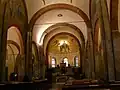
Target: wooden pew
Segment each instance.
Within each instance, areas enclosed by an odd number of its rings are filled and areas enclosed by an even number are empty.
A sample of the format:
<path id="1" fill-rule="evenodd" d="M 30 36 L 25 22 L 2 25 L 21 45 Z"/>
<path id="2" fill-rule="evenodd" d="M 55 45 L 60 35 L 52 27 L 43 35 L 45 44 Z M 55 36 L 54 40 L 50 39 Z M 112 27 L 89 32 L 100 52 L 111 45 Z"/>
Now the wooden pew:
<path id="1" fill-rule="evenodd" d="M 37 80 L 33 82 L 9 82 L 8 84 L 8 82 L 4 84 L 1 84 L 0 86 L 0 90 L 49 90 L 49 88 L 51 88 L 47 82 L 47 80 Z"/>

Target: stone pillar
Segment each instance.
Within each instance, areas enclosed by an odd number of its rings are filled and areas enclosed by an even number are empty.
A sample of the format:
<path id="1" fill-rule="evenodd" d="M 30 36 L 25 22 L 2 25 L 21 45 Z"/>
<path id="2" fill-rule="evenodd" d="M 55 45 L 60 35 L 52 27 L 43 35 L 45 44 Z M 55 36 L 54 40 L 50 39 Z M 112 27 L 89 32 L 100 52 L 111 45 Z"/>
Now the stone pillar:
<path id="1" fill-rule="evenodd" d="M 5 80 L 5 63 L 6 53 L 5 55 L 6 48 L 6 44 L 7 40 L 6 42 L 7 38 L 6 40 L 7 36 L 7 31 L 6 33 L 4 26 L 5 28 L 5 22 L 4 18 L 5 18 L 6 7 L 6 3 L 4 3 L 2 2 L 4 1 L 0 2 L 0 82 L 4 82 Z"/>
<path id="2" fill-rule="evenodd" d="M 0 38 L 1 39 L 2 38 L 1 42 L 0 43 L 1 43 L 0 48 L 0 82 L 4 82 L 5 80 L 5 70 L 6 56 L 6 46 L 7 38 L 2 39 L 4 38 L 3 37 L 7 36 L 7 33 L 5 32 L 3 33 L 1 34 L 3 34 Z"/>
<path id="3" fill-rule="evenodd" d="M 40 66 L 41 64 L 40 71 L 40 77 L 43 77 L 43 79 L 45 74 L 44 73 L 45 68 L 44 70 L 45 66 L 44 54 L 43 50 L 44 52 L 43 47 L 44 46 L 40 46 L 39 49 L 40 61 Z"/>
<path id="4" fill-rule="evenodd" d="M 27 36 L 26 49 L 26 60 L 25 67 L 26 65 L 25 72 L 28 77 L 29 76 L 30 81 L 32 78 L 32 32 L 27 32 Z"/>
<path id="5" fill-rule="evenodd" d="M 85 66 L 83 65 L 85 65 L 86 53 L 86 47 L 82 47 L 81 49 L 82 51 L 80 53 L 80 57 L 81 57 L 80 60 L 81 60 L 80 64 L 82 72 L 83 73 L 85 73 Z M 82 55 L 82 58 L 81 56 Z"/>
<path id="6" fill-rule="evenodd" d="M 92 37 L 91 30 L 92 29 L 88 28 L 88 46 L 89 50 L 88 55 L 89 53 L 88 58 L 89 56 L 88 60 L 89 58 L 90 70 L 90 76 L 91 74 L 90 78 L 95 79 L 95 65 L 94 58 L 93 45 L 93 41 Z"/>
<path id="7" fill-rule="evenodd" d="M 114 56 L 113 47 L 112 43 L 113 45 L 112 40 L 112 35 L 110 27 L 109 15 L 108 14 L 107 5 L 106 0 L 99 0 L 99 8 L 100 12 L 99 10 L 100 20 L 100 24 L 101 22 L 100 26 L 102 31 L 101 31 L 103 43 L 104 56 L 105 64 L 106 80 L 109 81 L 114 81 L 115 79 L 115 65 L 114 67 L 115 63 L 114 65 L 115 61 L 114 63 Z"/>

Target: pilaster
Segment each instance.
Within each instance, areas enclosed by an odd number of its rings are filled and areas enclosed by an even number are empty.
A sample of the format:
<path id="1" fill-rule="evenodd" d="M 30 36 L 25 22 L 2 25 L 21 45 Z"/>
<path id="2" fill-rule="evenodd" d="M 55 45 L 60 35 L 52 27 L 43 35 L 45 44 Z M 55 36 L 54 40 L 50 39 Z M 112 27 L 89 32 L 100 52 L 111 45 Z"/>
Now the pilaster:
<path id="1" fill-rule="evenodd" d="M 27 51 L 26 54 L 26 61 L 25 66 L 26 64 L 25 68 L 26 66 L 25 73 L 26 71 L 26 76 L 27 74 L 31 81 L 32 77 L 32 32 L 27 32 L 27 40 L 26 44 L 27 42 L 26 51 Z"/>

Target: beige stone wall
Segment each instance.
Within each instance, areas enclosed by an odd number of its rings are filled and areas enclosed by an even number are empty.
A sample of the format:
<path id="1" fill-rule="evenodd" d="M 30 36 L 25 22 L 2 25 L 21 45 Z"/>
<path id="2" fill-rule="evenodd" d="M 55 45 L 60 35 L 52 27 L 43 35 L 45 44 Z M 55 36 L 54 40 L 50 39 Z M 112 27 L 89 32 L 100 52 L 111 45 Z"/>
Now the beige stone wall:
<path id="1" fill-rule="evenodd" d="M 120 34 L 117 30 L 116 32 L 111 33 L 113 34 L 113 41 L 114 51 L 115 53 L 114 52 L 115 58 L 115 62 L 116 76 L 116 80 L 120 80 Z"/>

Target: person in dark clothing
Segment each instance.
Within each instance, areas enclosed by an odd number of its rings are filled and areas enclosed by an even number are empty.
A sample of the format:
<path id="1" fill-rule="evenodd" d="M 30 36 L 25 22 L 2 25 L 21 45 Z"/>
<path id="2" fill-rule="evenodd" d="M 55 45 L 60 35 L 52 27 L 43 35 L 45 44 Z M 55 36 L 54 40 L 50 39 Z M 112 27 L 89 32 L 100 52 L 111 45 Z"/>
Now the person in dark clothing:
<path id="1" fill-rule="evenodd" d="M 52 69 L 48 69 L 46 75 L 46 77 L 48 81 L 48 83 L 52 83 Z"/>
<path id="2" fill-rule="evenodd" d="M 57 75 L 61 74 L 60 73 L 60 69 L 59 65 L 57 65 L 56 70 Z"/>
<path id="3" fill-rule="evenodd" d="M 18 74 L 13 72 L 13 73 L 10 74 L 10 81 L 17 81 L 18 79 Z"/>
<path id="4" fill-rule="evenodd" d="M 23 79 L 23 82 L 30 82 L 29 78 L 26 74 Z"/>

